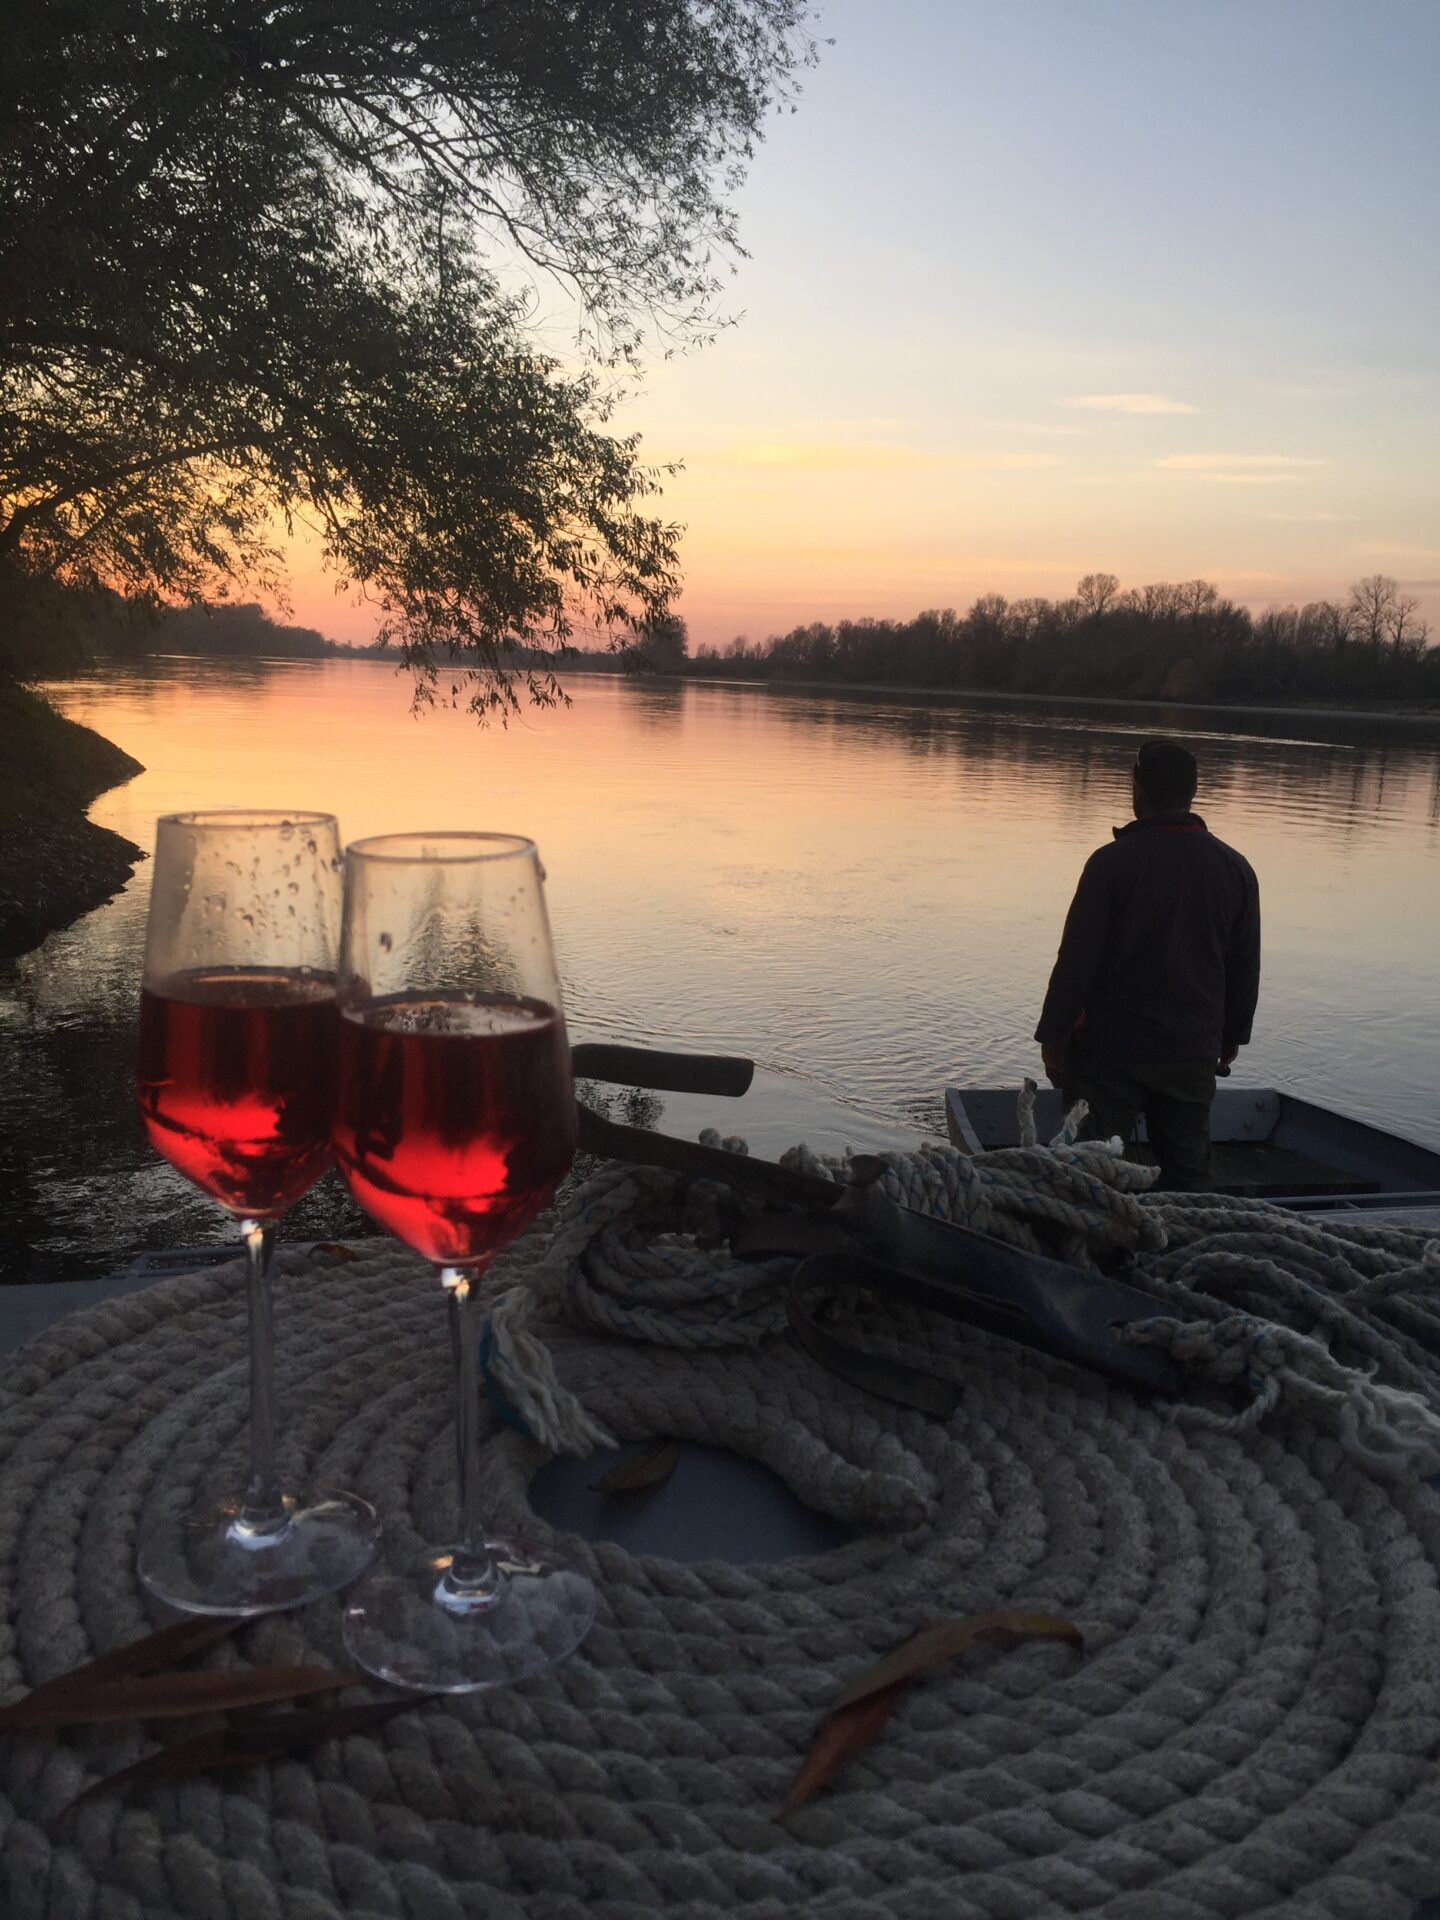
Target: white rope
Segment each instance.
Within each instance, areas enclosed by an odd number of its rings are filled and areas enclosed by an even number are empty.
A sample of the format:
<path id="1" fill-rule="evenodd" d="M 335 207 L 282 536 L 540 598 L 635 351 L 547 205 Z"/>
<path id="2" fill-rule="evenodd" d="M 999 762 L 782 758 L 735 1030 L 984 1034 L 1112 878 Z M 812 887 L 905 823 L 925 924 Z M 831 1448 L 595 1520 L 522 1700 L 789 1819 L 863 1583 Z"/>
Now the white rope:
<path id="1" fill-rule="evenodd" d="M 1241 1408 L 1184 1400 L 1171 1411 L 1180 1422 L 1244 1433 L 1278 1411 L 1326 1422 L 1353 1456 L 1377 1474 L 1440 1472 L 1440 1422 L 1430 1404 L 1440 1396 L 1439 1343 L 1422 1359 L 1377 1320 L 1376 1311 L 1398 1312 L 1440 1279 L 1440 1246 L 1383 1230 L 1373 1246 L 1354 1227 L 1342 1238 L 1276 1207 L 1223 1197 L 1153 1194 L 1156 1170 L 1125 1161 L 1120 1140 L 1081 1144 L 1075 1137 L 1086 1110 L 1077 1105 L 1048 1148 L 1035 1143 L 1035 1082 L 1027 1079 L 1018 1098 L 1021 1146 L 973 1157 L 940 1145 L 883 1155 L 882 1191 L 905 1207 L 1091 1268 L 1129 1255 L 1132 1279 L 1155 1289 L 1160 1310 L 1129 1336 L 1166 1347 L 1199 1389 L 1251 1395 Z M 681 1182 L 660 1171 L 609 1166 L 582 1186 L 560 1220 L 548 1254 L 528 1283 L 500 1292 L 490 1319 L 486 1378 L 520 1424 L 553 1450 L 583 1455 L 613 1438 L 558 1376 L 542 1327 L 560 1321 L 663 1347 L 753 1347 L 783 1329 L 790 1260 L 736 1261 L 725 1247 L 724 1211 L 745 1203 L 712 1181 Z M 782 1156 L 782 1164 L 832 1183 L 849 1180 L 849 1157 L 820 1157 L 802 1144 Z M 1228 1311 L 1222 1293 L 1235 1289 L 1266 1296 L 1267 1313 Z M 1341 1334 L 1344 1360 L 1316 1334 Z"/>
<path id="2" fill-rule="evenodd" d="M 1342 1366 L 1321 1342 L 1283 1326 L 1236 1313 L 1216 1322 L 1183 1321 L 1162 1317 L 1130 1326 L 1124 1336 L 1133 1342 L 1162 1345 L 1194 1377 L 1220 1387 L 1244 1384 L 1253 1397 L 1234 1414 L 1181 1400 L 1165 1410 L 1178 1424 L 1231 1433 L 1245 1433 L 1278 1408 L 1311 1416 L 1337 1433 L 1346 1451 L 1372 1473 L 1388 1479 L 1423 1477 L 1440 1471 L 1440 1417 L 1419 1395 L 1377 1383 L 1370 1374 Z"/>
<path id="3" fill-rule="evenodd" d="M 64 1814 L 77 1793 L 157 1748 L 165 1730 L 138 1723 L 6 1739 L 0 1770 L 0 1914 L 7 1920 L 1055 1920 L 1410 1920 L 1440 1861 L 1440 1498 L 1430 1486 L 1361 1470 L 1364 1447 L 1395 1452 L 1395 1354 L 1422 1380 L 1436 1377 L 1435 1260 L 1414 1235 L 1361 1238 L 1329 1226 L 1300 1236 L 1306 1260 L 1406 1282 L 1351 1304 L 1320 1336 L 1347 1369 L 1367 1328 L 1381 1402 L 1340 1396 L 1288 1420 L 1278 1402 L 1242 1432 L 1176 1425 L 1120 1387 L 974 1329 L 904 1310 L 883 1323 L 896 1356 L 954 1381 L 962 1404 L 950 1422 L 929 1420 L 835 1380 L 789 1344 L 665 1347 L 555 1320 L 536 1329 L 561 1381 L 598 1427 L 631 1445 L 662 1437 L 727 1450 L 841 1527 L 842 1545 L 782 1558 L 754 1559 L 746 1503 L 710 1556 L 688 1562 L 561 1533 L 543 1517 L 543 1448 L 486 1416 L 484 1509 L 499 1532 L 563 1554 L 596 1580 L 597 1628 L 570 1661 L 520 1687 L 437 1701 L 297 1759 L 134 1789 Z M 60 1321 L 0 1370 L 0 1702 L 157 1625 L 134 1571 L 137 1533 L 150 1519 L 242 1482 L 246 1464 L 244 1275 L 239 1263 L 161 1284 Z M 287 1473 L 375 1500 L 395 1567 L 449 1536 L 457 1501 L 443 1299 L 422 1261 L 374 1241 L 344 1264 L 288 1252 L 279 1263 L 277 1362 Z M 994 1608 L 1065 1614 L 1086 1645 L 982 1649 L 919 1681 L 874 1744 L 795 1816 L 775 1811 L 838 1690 L 897 1642 L 944 1619 Z M 1236 1208 L 1230 1234 L 1165 1200 L 1171 1246 L 1138 1262 L 1157 1273 L 1157 1317 L 1275 1319 L 1248 1306 L 1252 1254 L 1202 1269 L 1225 1298 L 1174 1276 L 1265 1230 L 1266 1210 Z M 589 1194 L 597 1230 L 643 1246 L 653 1230 L 702 1238 L 729 1197 L 605 1168 Z M 338 1602 L 250 1623 L 205 1663 L 343 1662 Z M 496 1285 L 523 1285 L 552 1252 L 553 1221 L 522 1237 L 496 1264 Z M 656 1502 L 693 1499 L 687 1459 Z M 562 1225 L 581 1261 L 588 1227 L 577 1213 Z M 1311 1365 L 1288 1344 L 1275 1371 Z"/>

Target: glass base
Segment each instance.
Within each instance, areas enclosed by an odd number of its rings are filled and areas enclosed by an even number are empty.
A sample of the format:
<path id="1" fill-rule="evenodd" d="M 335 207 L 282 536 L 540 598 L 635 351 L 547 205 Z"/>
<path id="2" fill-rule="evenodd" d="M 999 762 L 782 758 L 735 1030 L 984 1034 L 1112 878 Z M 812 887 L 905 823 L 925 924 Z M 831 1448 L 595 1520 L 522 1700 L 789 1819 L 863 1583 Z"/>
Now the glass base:
<path id="1" fill-rule="evenodd" d="M 140 1580 L 155 1597 L 188 1614 L 255 1615 L 298 1607 L 353 1583 L 372 1561 L 382 1529 L 374 1509 L 356 1495 L 327 1489 L 284 1494 L 285 1523 L 273 1530 L 258 1530 L 243 1523 L 241 1498 L 232 1498 L 154 1526 L 142 1537 L 137 1563 Z"/>
<path id="2" fill-rule="evenodd" d="M 404 1573 L 377 1571 L 364 1580 L 351 1597 L 344 1619 L 344 1642 L 353 1659 L 373 1675 L 392 1684 L 426 1692 L 465 1693 L 517 1683 L 567 1658 L 585 1638 L 595 1618 L 596 1594 L 589 1578 L 514 1540 L 490 1540 L 485 1544 L 496 1573 L 491 1585 L 466 1594 L 448 1580 L 456 1548 L 436 1549 Z"/>

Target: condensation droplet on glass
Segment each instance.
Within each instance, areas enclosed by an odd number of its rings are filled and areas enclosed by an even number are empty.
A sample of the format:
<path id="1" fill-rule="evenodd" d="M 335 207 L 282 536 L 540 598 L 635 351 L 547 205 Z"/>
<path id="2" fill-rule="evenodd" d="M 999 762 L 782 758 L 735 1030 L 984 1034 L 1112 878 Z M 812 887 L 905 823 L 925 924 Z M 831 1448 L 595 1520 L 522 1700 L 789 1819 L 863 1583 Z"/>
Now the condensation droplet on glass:
<path id="1" fill-rule="evenodd" d="M 391 934 L 388 932 L 381 932 L 378 937 L 378 944 L 381 951 L 388 954 L 391 951 L 393 943 Z"/>
<path id="2" fill-rule="evenodd" d="M 290 895 L 298 895 L 299 890 L 298 883 L 292 879 L 288 884 L 287 890 Z"/>
<path id="3" fill-rule="evenodd" d="M 294 823 L 287 819 L 282 821 L 280 829 L 281 837 L 288 839 L 292 834 L 294 829 L 293 824 Z"/>
<path id="4" fill-rule="evenodd" d="M 305 844 L 305 848 L 307 853 L 313 856 L 317 853 L 317 845 L 314 837 L 307 837 Z"/>
<path id="5" fill-rule="evenodd" d="M 243 924 L 253 930 L 255 925 L 255 920 L 253 915 L 247 912 L 241 912 L 236 916 Z"/>

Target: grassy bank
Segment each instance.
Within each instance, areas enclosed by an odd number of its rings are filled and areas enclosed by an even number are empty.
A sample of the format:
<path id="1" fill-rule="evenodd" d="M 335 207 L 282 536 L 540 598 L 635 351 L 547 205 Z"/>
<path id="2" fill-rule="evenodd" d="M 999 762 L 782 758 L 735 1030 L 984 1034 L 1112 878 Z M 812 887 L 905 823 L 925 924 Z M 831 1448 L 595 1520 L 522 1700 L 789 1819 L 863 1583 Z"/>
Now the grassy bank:
<path id="1" fill-rule="evenodd" d="M 143 771 L 136 760 L 92 730 L 64 718 L 35 693 L 0 678 L 0 960 L 13 958 L 113 896 L 123 886 L 143 852 L 129 841 L 87 819 L 87 807 L 101 793 Z"/>

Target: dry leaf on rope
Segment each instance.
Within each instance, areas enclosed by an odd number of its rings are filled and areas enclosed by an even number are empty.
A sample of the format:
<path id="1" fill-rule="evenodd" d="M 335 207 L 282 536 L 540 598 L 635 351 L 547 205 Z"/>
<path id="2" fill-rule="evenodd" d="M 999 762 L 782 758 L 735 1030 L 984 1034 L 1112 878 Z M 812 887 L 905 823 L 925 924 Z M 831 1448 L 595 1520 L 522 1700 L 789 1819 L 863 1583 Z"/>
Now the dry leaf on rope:
<path id="1" fill-rule="evenodd" d="M 984 1642 L 1008 1648 L 1034 1638 L 1058 1639 L 1083 1650 L 1083 1638 L 1073 1623 L 1059 1616 L 1011 1611 L 997 1611 L 940 1623 L 911 1636 L 843 1689 L 819 1728 L 809 1753 L 791 1783 L 777 1818 L 796 1810 L 876 1739 L 916 1676 L 936 1670 Z"/>
<path id="2" fill-rule="evenodd" d="M 639 1491 L 663 1484 L 672 1474 L 680 1456 L 679 1444 L 672 1440 L 655 1440 L 633 1455 L 613 1466 L 593 1484 L 591 1491 L 610 1493 Z"/>
<path id="3" fill-rule="evenodd" d="M 0 1731 L 24 1731 L 136 1719 L 181 1718 L 277 1703 L 355 1685 L 361 1676 L 319 1667 L 275 1665 L 146 1675 L 102 1681 L 82 1689 L 69 1686 L 51 1695 L 43 1688 L 6 1709 L 0 1717 Z"/>
<path id="4" fill-rule="evenodd" d="M 1001 1610 L 948 1621 L 916 1633 L 845 1687 L 837 1697 L 832 1712 L 893 1684 L 939 1668 L 985 1642 L 1011 1648 L 1033 1638 L 1055 1638 L 1082 1649 L 1084 1639 L 1072 1622 L 1058 1616 Z"/>
<path id="5" fill-rule="evenodd" d="M 213 1618 L 199 1616 L 178 1622 L 101 1655 L 42 1684 L 20 1700 L 0 1709 L 0 1732 L 18 1725 L 35 1724 L 35 1714 L 75 1695 L 86 1699 L 98 1685 L 147 1676 L 201 1651 L 227 1637 L 248 1622 L 241 1617 Z"/>
<path id="6" fill-rule="evenodd" d="M 897 1680 L 881 1690 L 869 1692 L 856 1702 L 832 1710 L 822 1724 L 807 1757 L 791 1783 L 777 1818 L 796 1810 L 877 1738 L 894 1710 L 908 1690 L 909 1680 Z"/>
<path id="7" fill-rule="evenodd" d="M 157 1781 L 194 1778 L 206 1772 L 252 1766 L 302 1754 L 326 1741 L 368 1731 L 438 1696 L 414 1693 L 406 1697 L 344 1708 L 315 1709 L 276 1714 L 170 1745 L 89 1786 L 61 1811 L 65 1815 L 91 1800 Z"/>

